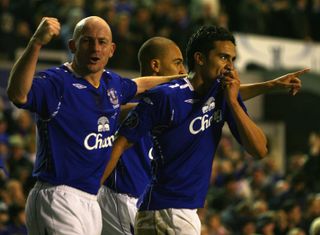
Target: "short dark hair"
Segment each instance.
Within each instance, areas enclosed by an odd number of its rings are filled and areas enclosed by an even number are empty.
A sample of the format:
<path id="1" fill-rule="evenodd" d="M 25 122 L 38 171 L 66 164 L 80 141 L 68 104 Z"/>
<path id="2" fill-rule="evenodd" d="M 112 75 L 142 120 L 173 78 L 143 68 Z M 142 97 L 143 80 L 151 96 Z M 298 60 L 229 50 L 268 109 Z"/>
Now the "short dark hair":
<path id="1" fill-rule="evenodd" d="M 225 28 L 212 25 L 206 26 L 208 25 L 204 26 L 203 26 L 196 31 L 191 37 L 188 42 L 186 51 L 188 70 L 191 71 L 194 69 L 194 53 L 196 52 L 200 52 L 206 56 L 207 56 L 210 50 L 214 49 L 214 45 L 213 42 L 216 41 L 231 41 L 235 46 L 235 39 L 231 32 L 226 29 Z"/>
<path id="2" fill-rule="evenodd" d="M 138 59 L 140 67 L 140 72 L 141 70 L 142 75 L 145 75 L 145 72 L 148 66 L 150 61 L 153 59 L 161 59 L 167 52 L 168 46 L 172 44 L 172 45 L 176 45 L 175 42 L 170 39 L 163 37 L 156 36 L 158 37 L 153 37 L 149 39 L 145 42 L 143 44 L 140 48 L 138 52 Z"/>

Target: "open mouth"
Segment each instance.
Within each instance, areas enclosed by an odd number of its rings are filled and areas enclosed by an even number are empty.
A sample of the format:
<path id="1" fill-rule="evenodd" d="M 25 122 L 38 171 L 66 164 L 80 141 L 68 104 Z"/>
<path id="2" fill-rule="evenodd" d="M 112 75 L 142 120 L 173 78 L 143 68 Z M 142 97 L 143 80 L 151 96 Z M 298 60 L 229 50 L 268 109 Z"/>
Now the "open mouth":
<path id="1" fill-rule="evenodd" d="M 99 57 L 93 56 L 91 57 L 90 58 L 90 63 L 96 63 L 101 59 Z"/>

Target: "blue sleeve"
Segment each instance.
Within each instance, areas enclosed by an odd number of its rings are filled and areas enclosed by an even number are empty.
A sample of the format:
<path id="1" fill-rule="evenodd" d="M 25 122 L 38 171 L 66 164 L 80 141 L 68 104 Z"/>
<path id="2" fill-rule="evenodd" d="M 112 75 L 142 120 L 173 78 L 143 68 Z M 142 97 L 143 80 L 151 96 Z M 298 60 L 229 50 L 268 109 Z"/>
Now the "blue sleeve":
<path id="1" fill-rule="evenodd" d="M 150 91 L 150 92 L 145 93 L 139 104 L 137 106 L 133 111 L 131 111 L 120 127 L 119 133 L 127 138 L 131 142 L 135 142 L 139 140 L 143 136 L 155 129 L 161 128 L 165 128 L 170 125 L 171 109 L 170 100 L 168 96 L 160 92 L 154 92 Z"/>
<path id="2" fill-rule="evenodd" d="M 20 105 L 16 104 L 17 107 L 29 110 L 38 114 L 44 118 L 49 118 L 51 111 L 51 107 L 57 107 L 58 103 L 61 98 L 63 90 L 63 83 L 61 78 L 53 76 L 50 73 L 42 72 L 37 74 L 34 78 L 31 89 L 27 96 L 27 103 Z"/>
<path id="3" fill-rule="evenodd" d="M 132 81 L 131 79 L 125 78 L 121 78 L 120 80 L 121 92 L 121 96 L 120 100 L 121 104 L 125 104 L 129 102 L 129 101 L 133 99 L 136 94 L 137 90 L 137 86 L 136 82 Z"/>
<path id="4" fill-rule="evenodd" d="M 237 128 L 236 123 L 232 114 L 227 104 L 226 113 L 226 121 L 228 124 L 229 128 L 231 132 L 238 142 L 238 143 L 242 145 L 242 141 L 241 141 L 239 133 Z M 244 104 L 240 95 L 239 93 L 238 97 L 238 101 L 241 106 L 246 113 L 247 113 L 247 110 Z"/>

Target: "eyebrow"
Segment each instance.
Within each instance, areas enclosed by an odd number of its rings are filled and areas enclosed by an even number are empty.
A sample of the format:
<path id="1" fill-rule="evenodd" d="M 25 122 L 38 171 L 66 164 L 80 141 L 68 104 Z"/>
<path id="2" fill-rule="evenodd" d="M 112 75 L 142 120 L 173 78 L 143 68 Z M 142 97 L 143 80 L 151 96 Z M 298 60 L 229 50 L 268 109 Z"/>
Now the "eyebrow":
<path id="1" fill-rule="evenodd" d="M 176 58 L 172 60 L 175 62 L 183 62 L 183 59 L 181 58 Z"/>
<path id="2" fill-rule="evenodd" d="M 91 36 L 87 35 L 82 35 L 82 38 L 87 38 L 91 39 L 91 38 L 95 39 L 96 37 Z M 98 40 L 105 40 L 110 41 L 107 37 L 97 37 Z"/>

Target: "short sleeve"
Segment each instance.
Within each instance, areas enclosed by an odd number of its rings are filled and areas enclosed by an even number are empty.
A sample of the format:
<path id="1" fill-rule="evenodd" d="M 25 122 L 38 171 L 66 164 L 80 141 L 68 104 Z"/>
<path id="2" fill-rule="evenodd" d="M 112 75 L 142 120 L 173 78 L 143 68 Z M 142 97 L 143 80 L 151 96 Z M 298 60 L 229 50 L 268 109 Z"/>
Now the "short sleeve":
<path id="1" fill-rule="evenodd" d="M 42 117 L 48 117 L 50 110 L 50 104 L 54 104 L 56 105 L 61 97 L 63 89 L 63 83 L 61 78 L 51 76 L 44 72 L 42 72 L 37 74 L 34 78 L 31 88 L 27 96 L 27 102 L 24 104 L 16 104 L 17 107 L 29 110 L 38 114 Z"/>
<path id="2" fill-rule="evenodd" d="M 141 137 L 146 135 L 146 134 L 159 127 L 164 128 L 170 125 L 171 110 L 172 110 L 169 97 L 164 94 L 160 92 L 146 92 L 143 97 L 135 109 L 129 113 L 129 114 L 122 124 L 119 131 L 120 135 L 125 136 L 129 141 L 134 142 L 138 141 Z"/>
<path id="3" fill-rule="evenodd" d="M 136 94 L 137 90 L 137 84 L 133 80 L 126 78 L 122 78 L 120 79 L 121 93 L 121 104 L 125 104 L 129 102 L 129 101 L 133 99 Z"/>

